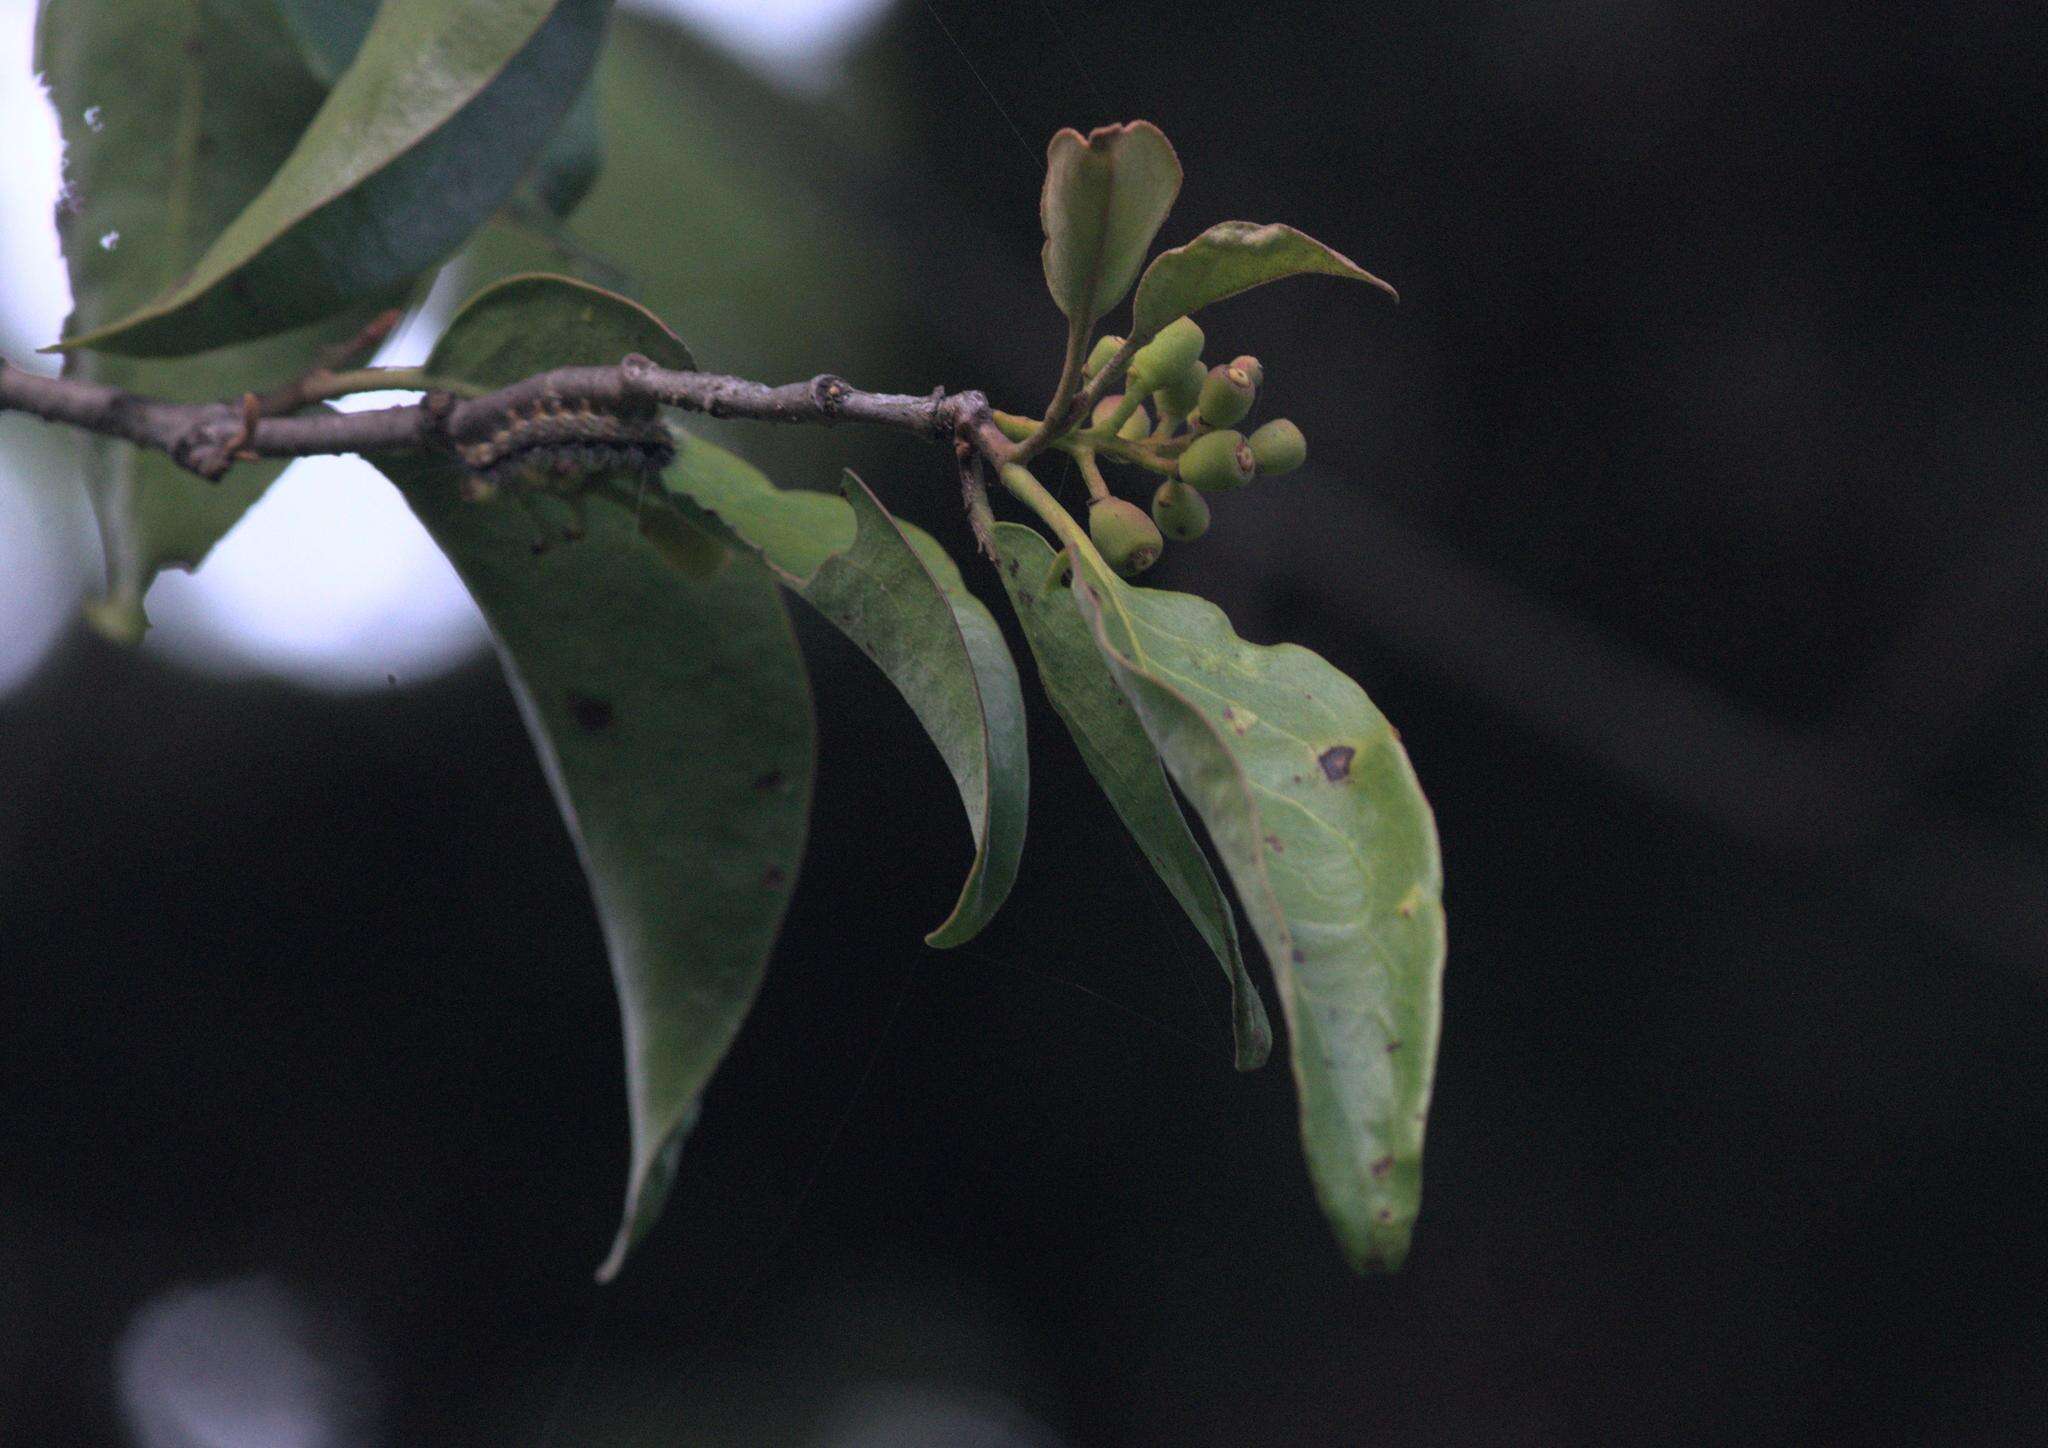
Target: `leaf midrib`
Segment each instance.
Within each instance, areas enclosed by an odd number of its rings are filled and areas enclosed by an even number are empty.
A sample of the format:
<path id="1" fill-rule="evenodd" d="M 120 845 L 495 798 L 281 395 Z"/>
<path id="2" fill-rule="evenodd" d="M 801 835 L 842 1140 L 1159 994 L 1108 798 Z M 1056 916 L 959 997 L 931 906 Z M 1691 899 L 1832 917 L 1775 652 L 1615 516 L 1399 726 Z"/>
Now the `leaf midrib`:
<path id="1" fill-rule="evenodd" d="M 175 285 L 191 261 L 187 244 L 191 234 L 199 172 L 198 161 L 205 105 L 203 0 L 186 0 L 184 33 L 177 45 L 181 73 L 178 105 L 171 156 L 172 163 L 165 196 L 165 243 L 158 252 L 160 281 L 155 291 Z"/>

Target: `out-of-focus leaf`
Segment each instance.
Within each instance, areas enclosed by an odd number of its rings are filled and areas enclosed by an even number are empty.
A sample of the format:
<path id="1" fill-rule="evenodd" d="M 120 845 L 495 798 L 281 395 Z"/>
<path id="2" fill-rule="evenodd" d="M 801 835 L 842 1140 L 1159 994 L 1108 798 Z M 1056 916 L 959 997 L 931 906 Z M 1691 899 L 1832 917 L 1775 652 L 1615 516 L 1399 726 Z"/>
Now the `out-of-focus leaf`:
<path id="1" fill-rule="evenodd" d="M 769 572 L 749 557 L 704 578 L 677 571 L 643 538 L 627 508 L 593 504 L 586 537 L 534 554 L 532 523 L 513 501 L 465 504 L 442 457 L 380 458 L 482 608 L 589 877 L 621 1002 L 633 1147 L 624 1221 L 600 1277 L 612 1276 L 658 1215 L 702 1093 L 756 994 L 796 874 L 806 829 L 815 735 L 802 663 Z M 483 292 L 457 317 L 427 363 L 436 373 L 494 387 L 553 365 L 604 364 L 635 350 L 667 366 L 689 367 L 689 354 L 655 317 L 621 298 L 561 278 L 518 278 Z"/>
<path id="2" fill-rule="evenodd" d="M 324 83 L 332 87 L 353 61 L 377 16 L 382 0 L 271 0 L 308 66 Z"/>
<path id="3" fill-rule="evenodd" d="M 1339 253 L 1290 226 L 1230 221 L 1213 225 L 1189 243 L 1161 252 L 1145 270 L 1134 299 L 1132 337 L 1147 338 L 1178 318 L 1262 284 L 1295 275 L 1320 274 L 1366 282 L 1397 302 L 1395 289 Z"/>
<path id="4" fill-rule="evenodd" d="M 1051 573 L 1058 556 L 1036 529 L 1000 522 L 993 531 L 1003 580 L 1036 662 L 1040 681 L 1089 768 L 1136 843 L 1221 963 L 1231 995 L 1237 1069 L 1252 1070 L 1264 1064 L 1271 1048 L 1271 1030 L 1262 1001 L 1246 970 L 1230 905 L 1175 800 L 1157 754 L 1100 653 L 1091 629 L 1074 605 L 1068 587 Z"/>
<path id="5" fill-rule="evenodd" d="M 594 183 L 603 159 L 601 127 L 593 93 L 587 85 L 544 146 L 526 181 L 541 204 L 557 218 L 569 215 Z M 378 12 L 380 0 L 274 0 L 308 67 L 329 85 L 335 82 L 357 54 Z"/>
<path id="6" fill-rule="evenodd" d="M 610 0 L 410 0 L 382 7 L 356 55 L 283 165 L 174 287 L 121 319 L 72 336 L 63 345 L 142 356 L 178 355 L 289 330 L 410 279 L 443 260 L 512 192 L 579 93 L 595 59 Z M 246 68 L 228 84 L 247 84 Z"/>
<path id="7" fill-rule="evenodd" d="M 1000 908 L 1014 881 L 1023 848 L 1028 800 L 1028 754 L 1019 677 L 994 618 L 967 589 L 952 561 L 928 534 L 895 520 L 856 476 L 844 476 L 845 500 L 818 493 L 780 490 L 743 461 L 699 439 L 685 438 L 665 481 L 761 555 L 790 587 L 842 631 L 891 679 L 926 729 L 955 779 L 976 843 L 975 860 L 953 911 L 926 939 L 941 948 L 969 941 Z"/>
<path id="8" fill-rule="evenodd" d="M 628 9 L 617 14 L 592 82 L 607 142 L 604 169 L 570 225 L 550 237 L 539 209 L 516 197 L 520 226 L 486 226 L 461 258 L 479 279 L 537 269 L 571 272 L 637 298 L 686 335 L 705 366 L 745 376 L 781 381 L 830 369 L 874 386 L 927 364 L 940 279 L 925 279 L 914 295 L 887 226 L 870 212 L 878 207 L 873 160 L 852 149 L 843 118 L 796 92 L 770 84 L 674 23 Z M 696 418 L 691 431 L 744 454 L 773 478 L 828 478 L 845 465 L 871 468 L 894 456 L 895 439 L 848 429 L 764 428 L 750 421 Z"/>
<path id="9" fill-rule="evenodd" d="M 578 208 L 594 186 L 604 164 L 604 144 L 594 77 L 580 94 L 543 149 L 526 183 L 543 206 L 557 218 L 567 218 Z"/>
<path id="10" fill-rule="evenodd" d="M 1115 306 L 1128 293 L 1154 237 L 1177 196 L 1183 178 L 1180 165 L 1164 135 L 1148 121 L 1098 128 L 1084 137 L 1072 129 L 1061 129 L 1051 140 L 1040 208 L 1045 241 L 1042 256 L 1047 285 L 1056 303 L 1075 326 L 1088 326 Z"/>
<path id="11" fill-rule="evenodd" d="M 266 0 L 138 0 L 116 7 L 85 0 L 47 0 L 38 20 L 37 62 L 50 87 L 66 147 L 66 188 L 57 223 L 75 302 L 69 328 L 88 331 L 142 303 L 184 274 L 211 241 L 264 187 L 322 103 L 326 86 L 306 68 Z M 241 464 L 219 484 L 206 483 L 157 454 L 112 439 L 85 441 L 86 473 L 107 555 L 108 590 L 88 613 L 103 631 L 132 641 L 146 626 L 142 603 L 152 578 L 165 566 L 195 567 L 283 469 L 280 462 Z M 322 345 L 350 337 L 389 297 L 313 326 L 166 364 L 82 353 L 66 357 L 65 373 L 176 400 L 215 400 L 282 382 L 306 368 Z"/>
<path id="12" fill-rule="evenodd" d="M 1358 1268 L 1397 1268 L 1406 1256 L 1420 1197 L 1422 1147 L 1438 1041 L 1445 942 L 1439 853 L 1433 818 L 1396 734 L 1358 685 L 1311 651 L 1292 645 L 1258 646 L 1237 637 L 1219 608 L 1200 597 L 1129 586 L 1083 553 L 1069 594 L 1094 632 L 1102 656 L 1171 774 L 1204 822 L 1274 971 L 1288 1025 L 1305 1151 L 1319 1199 L 1349 1260 Z"/>

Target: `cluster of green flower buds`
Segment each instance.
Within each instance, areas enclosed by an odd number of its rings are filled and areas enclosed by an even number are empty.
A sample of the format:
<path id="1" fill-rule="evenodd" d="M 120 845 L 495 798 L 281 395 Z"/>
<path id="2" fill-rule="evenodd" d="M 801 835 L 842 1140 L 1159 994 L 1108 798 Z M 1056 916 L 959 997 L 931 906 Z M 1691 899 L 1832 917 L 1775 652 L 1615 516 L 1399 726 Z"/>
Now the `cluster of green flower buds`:
<path id="1" fill-rule="evenodd" d="M 1306 460 L 1306 443 L 1298 426 L 1284 418 L 1266 422 L 1247 435 L 1236 429 L 1252 410 L 1265 378 L 1259 359 L 1244 354 L 1213 368 L 1202 363 L 1203 330 L 1185 316 L 1165 327 L 1131 355 L 1124 392 L 1103 396 L 1084 430 L 1097 436 L 1103 454 L 1173 472 L 1154 494 L 1149 520 L 1137 507 L 1112 497 L 1097 496 L 1089 510 L 1090 537 L 1112 567 L 1129 577 L 1156 562 L 1166 539 L 1191 542 L 1210 527 L 1210 507 L 1204 494 L 1237 490 L 1259 477 L 1291 472 Z M 1083 368 L 1083 378 L 1094 378 L 1122 352 L 1126 339 L 1107 335 L 1096 342 Z"/>

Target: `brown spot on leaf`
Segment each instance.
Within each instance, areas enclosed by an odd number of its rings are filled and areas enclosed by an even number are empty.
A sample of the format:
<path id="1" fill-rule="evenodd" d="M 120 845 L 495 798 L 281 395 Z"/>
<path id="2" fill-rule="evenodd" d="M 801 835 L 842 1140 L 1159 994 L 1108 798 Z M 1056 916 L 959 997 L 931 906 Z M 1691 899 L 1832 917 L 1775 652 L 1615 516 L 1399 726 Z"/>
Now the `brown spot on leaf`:
<path id="1" fill-rule="evenodd" d="M 781 889 L 786 883 L 788 874 L 779 866 L 771 865 L 764 872 L 762 878 L 763 886 L 770 889 Z"/>
<path id="2" fill-rule="evenodd" d="M 1403 1048 L 1403 1042 L 1398 1039 L 1392 1039 L 1387 1042 L 1385 1049 L 1386 1054 L 1391 1055 L 1398 1053 Z"/>
<path id="3" fill-rule="evenodd" d="M 1383 1207 L 1376 1212 L 1376 1220 L 1383 1225 L 1392 1223 L 1394 1216 L 1392 1209 Z"/>
<path id="4" fill-rule="evenodd" d="M 774 770 L 757 777 L 753 782 L 752 788 L 757 792 L 767 792 L 780 788 L 785 780 L 782 771 Z"/>
<path id="5" fill-rule="evenodd" d="M 1318 757 L 1318 763 L 1326 779 L 1332 782 L 1340 782 L 1348 778 L 1357 750 L 1350 745 L 1337 745 L 1324 750 Z"/>
<path id="6" fill-rule="evenodd" d="M 1265 837 L 1266 842 L 1271 850 L 1275 853 L 1284 852 L 1284 843 L 1276 834 L 1268 833 Z"/>
<path id="7" fill-rule="evenodd" d="M 614 720 L 614 709 L 609 701 L 571 689 L 567 693 L 567 702 L 572 716 L 577 726 L 586 733 L 599 733 L 609 728 Z"/>
<path id="8" fill-rule="evenodd" d="M 1375 1179 L 1384 1178 L 1391 1170 L 1394 1164 L 1394 1158 L 1390 1155 L 1386 1155 L 1372 1162 L 1369 1169 L 1371 1174 Z"/>

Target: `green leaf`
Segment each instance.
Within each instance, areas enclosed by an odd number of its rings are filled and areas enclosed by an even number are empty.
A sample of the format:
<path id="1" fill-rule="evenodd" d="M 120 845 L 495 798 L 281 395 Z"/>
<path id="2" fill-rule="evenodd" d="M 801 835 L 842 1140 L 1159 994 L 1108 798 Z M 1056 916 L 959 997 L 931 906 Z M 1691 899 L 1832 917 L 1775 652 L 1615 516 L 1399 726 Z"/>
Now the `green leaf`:
<path id="1" fill-rule="evenodd" d="M 851 376 L 884 376 L 925 365 L 929 339 L 907 271 L 912 263 L 865 201 L 891 185 L 837 110 L 769 84 L 693 34 L 645 11 L 618 11 L 591 86 L 602 112 L 607 153 L 604 171 L 566 234 L 517 196 L 518 226 L 488 225 L 461 258 L 480 278 L 532 270 L 567 271 L 635 297 L 688 337 L 698 356 L 721 371 L 752 377 L 808 376 L 817 370 L 820 330 L 832 336 L 833 366 Z M 879 466 L 895 440 L 847 429 L 766 428 L 749 420 L 695 418 L 691 432 L 736 450 L 774 478 L 836 478 L 841 466 Z"/>
<path id="2" fill-rule="evenodd" d="M 382 6 L 359 51 L 281 168 L 173 287 L 124 318 L 73 336 L 61 344 L 146 357 L 185 354 L 291 329 L 411 279 L 444 259 L 511 193 L 573 102 L 594 63 L 610 0 L 411 0 Z M 238 52 L 232 85 L 248 85 L 256 70 Z"/>
<path id="3" fill-rule="evenodd" d="M 604 140 L 593 76 L 547 142 L 525 183 L 543 206 L 555 217 L 565 219 L 575 212 L 595 184 L 604 166 Z"/>
<path id="4" fill-rule="evenodd" d="M 1323 274 L 1366 282 L 1398 302 L 1395 289 L 1337 252 L 1290 226 L 1231 221 L 1216 224 L 1185 245 L 1161 252 L 1146 269 L 1135 297 L 1132 336 L 1144 340 L 1176 319 L 1260 285 L 1294 275 Z"/>
<path id="5" fill-rule="evenodd" d="M 974 860 L 953 912 L 925 938 L 938 948 L 971 940 L 999 909 L 1014 882 L 1023 848 L 1028 798 L 1028 760 L 1023 705 L 1017 672 L 992 614 L 967 590 L 955 564 L 930 536 L 893 518 L 859 479 L 846 473 L 843 500 L 817 493 L 778 489 L 745 462 L 701 439 L 685 437 L 665 482 L 768 561 L 788 586 L 820 611 L 890 678 L 929 734 L 955 779 L 977 847 Z"/>
<path id="6" fill-rule="evenodd" d="M 445 459 L 420 455 L 379 461 L 460 573 L 491 625 L 503 663 L 588 872 L 622 1005 L 633 1150 L 624 1221 L 600 1277 L 612 1276 L 658 1214 L 703 1090 L 755 996 L 796 875 L 806 828 L 815 735 L 801 661 L 769 572 L 749 557 L 705 578 L 680 573 L 640 536 L 630 510 L 601 504 L 590 508 L 586 537 L 534 554 L 532 524 L 515 502 L 463 503 Z M 493 387 L 551 365 L 602 364 L 636 350 L 670 367 L 689 367 L 690 355 L 655 317 L 621 298 L 562 278 L 513 278 L 478 295 L 456 319 L 427 364 L 438 373 Z"/>
<path id="7" fill-rule="evenodd" d="M 603 140 L 594 95 L 587 84 L 545 146 L 526 180 L 540 203 L 556 217 L 567 217 L 587 193 L 603 166 Z M 358 53 L 378 12 L 381 0 L 274 0 L 308 67 L 330 85 L 335 82 Z"/>
<path id="8" fill-rule="evenodd" d="M 934 947 L 953 947 L 974 938 L 999 909 L 1014 883 L 1023 847 L 1028 799 L 1028 754 L 1019 677 L 993 617 L 966 589 L 950 559 L 921 554 L 864 484 L 849 472 L 843 485 L 857 524 L 852 547 L 827 559 L 801 588 L 801 594 L 864 651 L 897 686 L 926 729 L 953 774 L 976 844 L 975 858 L 954 910 L 926 939 Z"/>
<path id="9" fill-rule="evenodd" d="M 1071 596 L 1093 629 L 1102 656 L 1171 774 L 1203 820 L 1274 971 L 1288 1025 L 1307 1161 L 1323 1208 L 1354 1267 L 1396 1269 L 1405 1258 L 1420 1197 L 1422 1147 L 1439 1031 L 1444 943 L 1440 858 L 1433 819 L 1396 734 L 1357 684 L 1306 648 L 1247 644 L 1214 605 L 1198 597 L 1129 586 L 1082 554 Z"/>
<path id="10" fill-rule="evenodd" d="M 1246 970 L 1231 909 L 1171 790 L 1157 754 L 1099 652 L 1092 632 L 1073 604 L 1069 590 L 1052 572 L 1060 558 L 1037 530 L 1000 522 L 994 531 L 1002 578 L 1033 654 L 1043 687 L 1089 768 L 1142 852 L 1221 963 L 1230 990 L 1237 1069 L 1251 1071 L 1266 1063 L 1272 1032 L 1260 997 Z"/>
<path id="11" fill-rule="evenodd" d="M 37 63 L 50 88 L 66 147 L 66 196 L 57 221 L 74 300 L 71 329 L 89 330 L 145 302 L 189 268 L 210 242 L 262 189 L 322 104 L 326 85 L 304 65 L 266 0 L 134 0 L 119 7 L 87 0 L 48 0 L 38 19 Z M 282 462 L 240 464 L 219 484 L 206 483 L 159 454 L 97 437 L 86 443 L 86 474 L 107 553 L 108 592 L 87 611 L 102 631 L 132 641 L 147 627 L 141 603 L 156 573 L 168 566 L 195 567 L 279 474 Z M 322 346 L 348 338 L 391 296 L 313 326 L 166 364 L 80 353 L 65 358 L 65 373 L 175 400 L 216 400 L 275 385 L 305 370 Z"/>
<path id="12" fill-rule="evenodd" d="M 382 0 L 271 0 L 308 67 L 328 85 L 334 85 L 357 55 L 377 16 Z"/>
<path id="13" fill-rule="evenodd" d="M 1139 121 L 1092 130 L 1085 138 L 1072 129 L 1061 129 L 1050 143 L 1040 210 L 1045 240 L 1042 257 L 1048 287 L 1056 303 L 1077 329 L 1091 325 L 1127 295 L 1151 244 L 1179 192 L 1183 172 L 1164 134 L 1149 122 Z"/>

